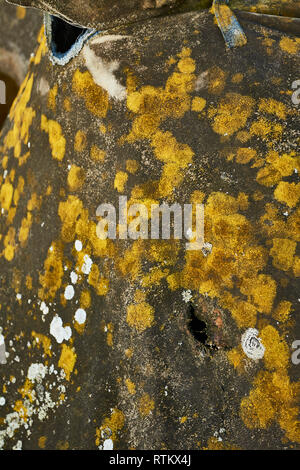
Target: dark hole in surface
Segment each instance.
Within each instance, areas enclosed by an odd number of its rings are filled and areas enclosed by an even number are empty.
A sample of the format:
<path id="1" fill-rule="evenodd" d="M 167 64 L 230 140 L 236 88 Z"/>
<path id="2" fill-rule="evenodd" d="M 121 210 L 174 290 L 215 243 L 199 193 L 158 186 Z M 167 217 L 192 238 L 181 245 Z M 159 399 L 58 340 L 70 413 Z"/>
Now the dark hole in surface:
<path id="1" fill-rule="evenodd" d="M 15 81 L 10 77 L 6 74 L 0 73 L 1 98 L 0 103 L 0 131 L 2 127 L 11 107 L 14 100 L 18 92 L 19 87 Z M 1 104 L 2 102 L 2 98 L 4 102 L 5 100 L 5 104 Z"/>
<path id="2" fill-rule="evenodd" d="M 207 326 L 205 322 L 200 320 L 195 314 L 195 310 L 193 306 L 189 304 L 188 313 L 188 326 L 189 330 L 196 340 L 203 344 L 204 345 L 206 345 L 208 337 L 206 333 L 206 328 Z"/>
<path id="3" fill-rule="evenodd" d="M 52 41 L 55 51 L 55 53 L 60 54 L 64 54 L 68 52 L 76 42 L 79 37 L 84 34 L 88 30 L 85 28 L 78 27 L 70 24 L 64 21 L 57 17 L 52 16 Z"/>

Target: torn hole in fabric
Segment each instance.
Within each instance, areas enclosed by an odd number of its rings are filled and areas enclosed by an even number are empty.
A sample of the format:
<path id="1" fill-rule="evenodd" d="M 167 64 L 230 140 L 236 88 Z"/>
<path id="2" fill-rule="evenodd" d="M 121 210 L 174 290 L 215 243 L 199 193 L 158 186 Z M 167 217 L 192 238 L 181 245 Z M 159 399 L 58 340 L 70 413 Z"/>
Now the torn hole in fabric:
<path id="1" fill-rule="evenodd" d="M 97 33 L 97 31 L 93 29 L 89 29 L 68 23 L 60 18 L 45 12 L 44 17 L 45 33 L 50 54 L 50 58 L 53 64 L 61 65 L 65 65 L 73 58 L 79 54 L 85 42 L 91 37 Z"/>

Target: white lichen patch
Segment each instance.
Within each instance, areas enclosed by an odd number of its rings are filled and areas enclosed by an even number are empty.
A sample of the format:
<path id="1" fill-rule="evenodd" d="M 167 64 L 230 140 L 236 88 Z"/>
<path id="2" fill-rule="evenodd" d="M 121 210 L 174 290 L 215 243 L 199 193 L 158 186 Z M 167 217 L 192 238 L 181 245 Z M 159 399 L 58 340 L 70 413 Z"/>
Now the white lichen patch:
<path id="1" fill-rule="evenodd" d="M 74 288 L 72 285 L 68 285 L 65 289 L 64 296 L 66 300 L 70 300 L 74 297 L 75 293 Z"/>
<path id="2" fill-rule="evenodd" d="M 182 294 L 183 301 L 186 303 L 190 302 L 192 298 L 191 290 L 185 290 L 187 291 L 183 291 Z"/>
<path id="3" fill-rule="evenodd" d="M 34 383 L 35 382 L 40 383 L 45 378 L 47 371 L 47 366 L 43 366 L 45 365 L 41 363 L 33 363 L 35 364 L 31 364 L 28 370 L 27 376 L 29 380 L 30 380 Z"/>
<path id="4" fill-rule="evenodd" d="M 0 431 L 0 451 L 4 448 L 6 439 L 17 438 L 16 433 L 22 431 L 22 435 L 25 433 L 28 438 L 32 433 L 32 429 L 35 419 L 43 421 L 49 418 L 49 412 L 58 408 L 67 399 L 66 394 L 66 386 L 59 382 L 65 381 L 65 373 L 63 369 L 57 371 L 52 363 L 49 367 L 39 363 L 34 363 L 28 368 L 27 377 L 32 383 L 33 387 L 30 391 L 30 396 L 23 398 L 22 405 L 20 409 L 6 415 L 3 422 L 4 426 Z M 22 442 L 19 438 L 13 448 L 15 450 L 22 450 Z M 0 403 L 5 404 L 3 397 L 0 397 Z M 15 378 L 10 381 L 15 383 Z M 61 394 L 65 394 L 62 399 Z"/>
<path id="5" fill-rule="evenodd" d="M 70 275 L 71 280 L 72 284 L 76 284 L 78 280 L 78 274 L 73 271 L 72 271 Z"/>
<path id="6" fill-rule="evenodd" d="M 84 274 L 89 275 L 92 267 L 93 263 L 92 259 L 88 256 L 90 255 L 85 255 L 83 259 L 84 259 L 84 262 L 81 268 L 81 270 Z"/>
<path id="7" fill-rule="evenodd" d="M 258 330 L 252 328 L 248 328 L 242 336 L 241 341 L 242 348 L 246 355 L 250 358 L 254 360 L 258 360 L 263 358 L 265 352 L 265 348 L 262 343 L 260 338 L 258 336 L 259 333 Z"/>
<path id="8" fill-rule="evenodd" d="M 80 240 L 76 240 L 75 243 L 75 248 L 77 252 L 81 252 L 83 247 L 82 242 Z"/>
<path id="9" fill-rule="evenodd" d="M 75 317 L 75 321 L 80 325 L 84 324 L 86 321 L 86 311 L 84 309 L 80 308 L 76 310 Z"/>
<path id="10" fill-rule="evenodd" d="M 47 315 L 49 312 L 49 307 L 44 303 L 46 302 L 42 302 L 40 306 L 40 309 L 44 315 Z"/>
<path id="11" fill-rule="evenodd" d="M 72 331 L 70 327 L 69 326 L 65 327 L 63 327 L 63 322 L 61 318 L 57 315 L 52 319 L 52 321 L 50 325 L 50 334 L 56 339 L 57 343 L 61 344 L 64 340 L 68 341 L 71 337 L 72 335 Z"/>

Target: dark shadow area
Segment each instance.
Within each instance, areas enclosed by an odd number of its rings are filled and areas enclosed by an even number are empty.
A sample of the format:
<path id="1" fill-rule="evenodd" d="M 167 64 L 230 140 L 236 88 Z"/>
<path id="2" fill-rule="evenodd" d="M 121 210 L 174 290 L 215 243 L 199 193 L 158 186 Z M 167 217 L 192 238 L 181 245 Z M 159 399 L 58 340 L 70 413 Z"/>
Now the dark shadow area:
<path id="1" fill-rule="evenodd" d="M 206 331 L 207 326 L 205 322 L 198 319 L 196 315 L 195 314 L 195 310 L 193 306 L 189 304 L 188 311 L 188 328 L 191 333 L 196 340 L 202 344 L 206 346 L 207 346 L 207 342 L 208 338 Z"/>
<path id="2" fill-rule="evenodd" d="M 16 82 L 10 77 L 0 72 L 0 86 L 2 83 L 1 96 L 1 101 L 3 97 L 6 104 L 0 104 L 0 130 L 1 130 L 15 98 L 18 92 L 19 88 Z"/>
<path id="3" fill-rule="evenodd" d="M 68 52 L 74 45 L 80 36 L 84 34 L 87 30 L 87 29 L 75 26 L 72 25 L 64 21 L 57 17 L 52 16 L 52 43 L 56 54 L 64 54 Z"/>

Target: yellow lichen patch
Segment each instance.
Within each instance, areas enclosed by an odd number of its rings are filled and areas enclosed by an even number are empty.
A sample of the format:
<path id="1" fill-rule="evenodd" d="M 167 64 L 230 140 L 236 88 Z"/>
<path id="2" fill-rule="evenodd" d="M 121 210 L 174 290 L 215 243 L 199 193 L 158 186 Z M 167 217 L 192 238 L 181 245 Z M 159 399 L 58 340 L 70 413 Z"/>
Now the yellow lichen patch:
<path id="1" fill-rule="evenodd" d="M 202 112 L 206 105 L 206 100 L 203 98 L 199 97 L 195 97 L 192 102 L 192 103 L 191 107 L 192 111 L 197 112 Z"/>
<path id="2" fill-rule="evenodd" d="M 74 92 L 84 99 L 87 109 L 97 116 L 102 118 L 106 116 L 108 110 L 109 104 L 108 93 L 103 89 L 99 86 L 96 85 L 91 74 L 87 71 L 82 73 L 78 70 L 76 70 L 73 77 L 73 82 L 72 87 Z"/>
<path id="3" fill-rule="evenodd" d="M 281 369 L 286 369 L 289 363 L 290 357 L 289 349 L 285 341 L 281 339 L 277 330 L 273 326 L 269 325 L 260 331 L 260 335 L 262 342 L 265 347 L 265 352 L 264 359 L 265 365 L 268 370 Z"/>
<path id="4" fill-rule="evenodd" d="M 282 50 L 290 54 L 297 54 L 297 53 L 300 49 L 300 38 L 297 38 L 293 39 L 285 36 L 281 39 L 279 44 Z"/>
<path id="5" fill-rule="evenodd" d="M 16 206 L 17 206 L 21 195 L 23 193 L 24 187 L 25 182 L 23 177 L 21 175 L 18 179 L 18 183 L 13 195 L 13 201 Z"/>
<path id="6" fill-rule="evenodd" d="M 255 136 L 259 137 L 264 140 L 267 139 L 272 139 L 279 138 L 282 134 L 283 130 L 283 126 L 281 124 L 271 121 L 269 121 L 263 117 L 256 120 L 256 121 L 251 124 L 250 131 L 251 136 Z"/>
<path id="7" fill-rule="evenodd" d="M 256 323 L 257 317 L 257 311 L 255 307 L 251 303 L 244 301 L 240 300 L 236 300 L 233 305 L 231 309 L 231 313 L 237 324 L 241 328 L 247 328 L 254 327 Z"/>
<path id="8" fill-rule="evenodd" d="M 29 212 L 28 211 L 26 219 L 25 216 L 22 220 L 21 226 L 19 230 L 19 234 L 18 237 L 21 244 L 21 246 L 24 246 L 26 244 L 29 234 L 32 224 L 33 220 L 32 218 L 32 214 Z"/>
<path id="9" fill-rule="evenodd" d="M 78 130 L 75 136 L 74 147 L 75 151 L 79 152 L 83 152 L 85 149 L 87 145 L 87 137 L 84 131 Z"/>
<path id="10" fill-rule="evenodd" d="M 170 270 L 166 269 L 162 270 L 162 269 L 158 267 L 154 267 L 148 274 L 144 276 L 141 283 L 143 287 L 147 287 L 157 285 L 159 285 L 162 279 L 165 279 L 168 275 Z"/>
<path id="11" fill-rule="evenodd" d="M 90 307 L 91 305 L 91 296 L 89 291 L 88 290 L 84 290 L 81 292 L 80 299 L 80 304 L 81 308 L 86 309 Z"/>
<path id="12" fill-rule="evenodd" d="M 280 302 L 272 314 L 273 318 L 281 323 L 285 323 L 289 318 L 291 311 L 292 303 L 288 301 L 284 300 Z"/>
<path id="13" fill-rule="evenodd" d="M 227 353 L 227 356 L 229 361 L 237 371 L 241 373 L 243 370 L 243 361 L 245 357 L 245 355 L 242 349 L 241 345 L 240 345 L 236 348 L 234 348 Z"/>
<path id="14" fill-rule="evenodd" d="M 132 395 L 136 394 L 136 387 L 134 383 L 129 379 L 126 379 L 125 382 L 127 388 L 130 394 Z"/>
<path id="15" fill-rule="evenodd" d="M 36 209 L 40 209 L 40 208 L 42 201 L 41 197 L 40 197 L 35 193 L 33 193 L 27 204 L 27 210 L 30 211 L 30 212 L 35 210 Z"/>
<path id="16" fill-rule="evenodd" d="M 142 302 L 138 304 L 132 304 L 128 306 L 127 311 L 127 322 L 131 327 L 135 328 L 138 332 L 142 332 L 149 328 L 153 325 L 154 321 L 154 311 L 153 307 L 146 302 Z"/>
<path id="17" fill-rule="evenodd" d="M 275 185 L 281 181 L 282 177 L 286 177 L 292 175 L 295 169 L 300 170 L 299 160 L 295 157 L 293 153 L 280 155 L 275 151 L 270 151 L 267 155 L 265 160 L 266 166 L 258 171 L 256 179 L 258 183 L 268 187 Z"/>
<path id="18" fill-rule="evenodd" d="M 101 426 L 96 429 L 96 446 L 99 447 L 100 443 L 103 438 L 102 436 L 103 434 L 111 437 L 112 440 L 116 440 L 120 431 L 121 431 L 124 426 L 125 422 L 125 417 L 122 411 L 118 409 L 114 408 L 110 418 L 105 418 Z"/>
<path id="19" fill-rule="evenodd" d="M 42 287 L 39 291 L 39 295 L 41 299 L 45 300 L 49 298 L 52 299 L 55 297 L 57 290 L 61 287 L 63 274 L 64 274 L 63 263 L 62 264 L 63 253 L 62 244 L 58 242 L 53 242 L 48 252 L 48 254 L 44 264 L 44 274 L 40 274 L 39 280 Z"/>
<path id="20" fill-rule="evenodd" d="M 291 383 L 289 377 L 285 371 L 280 372 L 260 371 L 254 381 L 254 387 L 250 392 L 249 397 L 243 399 L 241 403 L 241 416 L 246 426 L 251 429 L 258 428 L 266 429 L 275 420 L 286 433 L 286 435 L 291 441 L 300 442 L 300 438 L 297 403 L 299 395 L 299 384 Z"/>
<path id="21" fill-rule="evenodd" d="M 67 380 L 70 380 L 70 375 L 73 371 L 76 362 L 77 356 L 74 350 L 74 348 L 72 348 L 64 344 L 63 343 L 62 348 L 61 355 L 58 363 L 58 367 L 64 369 L 66 376 Z"/>
<path id="22" fill-rule="evenodd" d="M 203 447 L 203 450 L 210 450 L 214 451 L 221 450 L 241 450 L 240 448 L 235 445 L 224 442 L 220 442 L 217 437 L 212 437 L 210 438 L 209 438 L 207 443 L 207 447 Z"/>
<path id="23" fill-rule="evenodd" d="M 61 202 L 59 205 L 58 214 L 61 219 L 62 223 L 61 233 L 63 241 L 68 242 L 66 243 L 73 241 L 76 233 L 76 225 L 80 216 L 82 215 L 84 211 L 82 202 L 78 198 L 74 196 L 69 196 L 66 202 Z"/>
<path id="24" fill-rule="evenodd" d="M 150 413 L 154 410 L 155 406 L 155 404 L 154 400 L 150 397 L 148 393 L 146 393 L 141 397 L 139 405 L 139 411 L 142 417 L 146 417 L 150 415 Z"/>
<path id="25" fill-rule="evenodd" d="M 111 323 L 110 323 L 106 326 L 105 330 L 107 335 L 107 339 L 106 339 L 108 347 L 113 347 L 113 337 L 114 325 Z"/>
<path id="26" fill-rule="evenodd" d="M 42 334 L 39 334 L 34 331 L 31 332 L 32 336 L 34 339 L 34 345 L 39 348 L 42 346 L 44 351 L 44 354 L 47 356 L 51 357 L 52 354 L 51 349 L 51 339 L 46 336 Z"/>
<path id="27" fill-rule="evenodd" d="M 25 79 L 14 102 L 9 115 L 10 119 L 13 123 L 13 127 L 7 134 L 4 140 L 4 149 L 9 149 L 14 148 L 14 156 L 19 159 L 21 155 L 22 143 L 28 145 L 29 135 L 29 130 L 36 113 L 32 108 L 27 106 L 30 99 L 33 85 L 33 74 L 28 74 Z"/>
<path id="28" fill-rule="evenodd" d="M 7 261 L 12 261 L 14 257 L 16 248 L 16 244 L 15 240 L 16 232 L 14 227 L 10 227 L 7 234 L 4 239 L 4 256 Z"/>
<path id="29" fill-rule="evenodd" d="M 133 350 L 131 349 L 126 349 L 125 351 L 125 355 L 127 358 L 131 358 L 133 355 Z"/>
<path id="30" fill-rule="evenodd" d="M 16 411 L 21 419 L 25 422 L 28 420 L 28 414 L 27 416 L 28 411 L 24 404 L 21 400 L 17 400 L 14 407 L 14 411 Z"/>
<path id="31" fill-rule="evenodd" d="M 28 290 L 32 290 L 32 277 L 29 275 L 27 275 L 26 278 L 26 287 Z"/>
<path id="32" fill-rule="evenodd" d="M 1 208 L 4 210 L 8 211 L 10 208 L 13 196 L 14 189 L 13 188 L 12 184 L 8 182 L 6 182 L 1 186 L 0 197 Z"/>
<path id="33" fill-rule="evenodd" d="M 294 260 L 293 268 L 293 272 L 295 276 L 296 277 L 300 277 L 300 257 L 295 257 Z"/>
<path id="34" fill-rule="evenodd" d="M 38 440 L 38 445 L 40 449 L 44 449 L 46 445 L 47 439 L 47 437 L 45 436 L 41 436 Z"/>
<path id="35" fill-rule="evenodd" d="M 135 160 L 127 160 L 126 163 L 126 171 L 132 174 L 134 174 L 138 171 L 139 167 L 139 163 Z"/>
<path id="36" fill-rule="evenodd" d="M 70 447 L 69 443 L 66 441 L 58 441 L 56 447 L 57 450 L 63 451 L 67 451 Z"/>
<path id="37" fill-rule="evenodd" d="M 279 101 L 269 98 L 271 99 L 260 99 L 258 108 L 260 112 L 264 112 L 268 114 L 271 114 L 276 116 L 280 119 L 286 119 L 287 111 L 286 106 L 281 102 L 277 102 Z"/>
<path id="38" fill-rule="evenodd" d="M 248 119 L 252 114 L 255 102 L 253 98 L 235 93 L 227 93 L 220 103 L 217 108 L 210 107 L 209 112 L 209 117 L 214 119 L 212 127 L 215 132 L 221 135 L 230 136 L 245 126 Z"/>
<path id="39" fill-rule="evenodd" d="M 276 283 L 272 277 L 264 274 L 260 274 L 255 278 L 244 278 L 241 285 L 240 289 L 242 293 L 248 297 L 248 301 L 256 306 L 259 312 L 264 313 L 270 313 L 272 308 L 274 299 L 276 294 Z"/>
<path id="40" fill-rule="evenodd" d="M 178 63 L 178 68 L 180 71 L 181 72 L 186 74 L 190 74 L 194 73 L 196 67 L 195 65 L 195 61 L 190 57 L 183 57 Z"/>
<path id="41" fill-rule="evenodd" d="M 106 156 L 106 152 L 105 151 L 100 149 L 98 146 L 94 145 L 93 145 L 90 152 L 91 159 L 97 162 L 104 162 Z"/>
<path id="42" fill-rule="evenodd" d="M 105 296 L 107 294 L 109 287 L 109 280 L 100 275 L 99 269 L 97 265 L 93 263 L 88 279 L 88 283 L 95 288 L 97 295 L 101 296 Z"/>
<path id="43" fill-rule="evenodd" d="M 270 251 L 270 255 L 273 259 L 273 266 L 279 269 L 286 271 L 292 267 L 294 255 L 296 250 L 297 243 L 295 241 L 287 239 L 275 238 L 273 241 L 273 245 Z"/>
<path id="44" fill-rule="evenodd" d="M 232 83 L 238 84 L 241 83 L 244 78 L 244 75 L 241 73 L 237 73 L 233 75 L 231 79 Z"/>
<path id="45" fill-rule="evenodd" d="M 123 192 L 128 179 L 128 174 L 122 171 L 120 171 L 116 174 L 114 182 L 114 188 L 119 192 Z"/>
<path id="46" fill-rule="evenodd" d="M 66 140 L 62 133 L 61 125 L 57 122 L 52 120 L 47 120 L 46 116 L 42 115 L 41 120 L 41 130 L 45 131 L 49 136 L 49 141 L 52 152 L 52 157 L 57 160 L 61 161 L 64 158 L 66 149 Z"/>
<path id="47" fill-rule="evenodd" d="M 18 6 L 16 10 L 16 14 L 17 18 L 21 20 L 25 18 L 26 16 L 26 8 L 19 6 Z"/>
<path id="48" fill-rule="evenodd" d="M 184 48 L 185 52 L 178 54 L 180 58 L 178 71 L 174 72 L 167 80 L 165 88 L 160 87 L 146 86 L 137 91 L 128 92 L 127 102 L 127 106 L 130 111 L 137 115 L 133 123 L 132 129 L 128 136 L 122 140 L 132 143 L 138 140 L 149 139 L 150 143 L 154 150 L 154 155 L 165 163 L 159 185 L 159 194 L 161 198 L 170 195 L 183 179 L 183 170 L 190 162 L 194 154 L 192 150 L 185 144 L 178 143 L 174 137 L 170 132 L 163 132 L 159 130 L 160 124 L 170 117 L 176 119 L 183 117 L 186 112 L 190 110 L 191 106 L 191 98 L 190 94 L 193 90 L 196 77 L 193 72 L 195 69 L 195 62 L 190 56 L 191 50 Z"/>
<path id="49" fill-rule="evenodd" d="M 255 159 L 257 154 L 256 150 L 248 147 L 249 148 L 239 148 L 237 151 L 235 158 L 237 163 L 242 164 L 246 164 L 250 162 L 251 160 Z"/>
<path id="50" fill-rule="evenodd" d="M 282 181 L 281 181 L 276 188 L 274 192 L 274 197 L 279 201 L 286 204 L 291 208 L 296 206 L 299 200 L 300 196 L 300 183 L 296 184 L 297 183 L 290 183 Z"/>
<path id="51" fill-rule="evenodd" d="M 56 109 L 56 99 L 58 91 L 58 85 L 56 85 L 49 91 L 48 96 L 48 107 L 53 111 L 57 110 Z"/>
<path id="52" fill-rule="evenodd" d="M 36 65 L 40 63 L 42 57 L 46 54 L 47 50 L 47 44 L 46 37 L 44 29 L 44 26 L 43 26 L 40 31 L 38 37 L 39 46 L 37 50 L 35 55 L 32 60 L 35 65 Z"/>
<path id="53" fill-rule="evenodd" d="M 32 394 L 33 387 L 33 383 L 27 378 L 25 381 L 24 385 L 19 389 L 18 390 L 18 391 L 24 400 L 27 396 L 31 403 L 33 402 L 33 392 Z"/>
<path id="54" fill-rule="evenodd" d="M 209 84 L 208 89 L 209 93 L 217 95 L 221 94 L 225 88 L 226 82 L 227 73 L 225 72 L 217 66 L 215 66 L 208 70 L 208 80 Z"/>
<path id="55" fill-rule="evenodd" d="M 76 191 L 80 189 L 83 185 L 85 181 L 85 173 L 83 169 L 75 165 L 72 165 L 69 171 L 68 176 L 68 185 L 71 191 Z"/>

